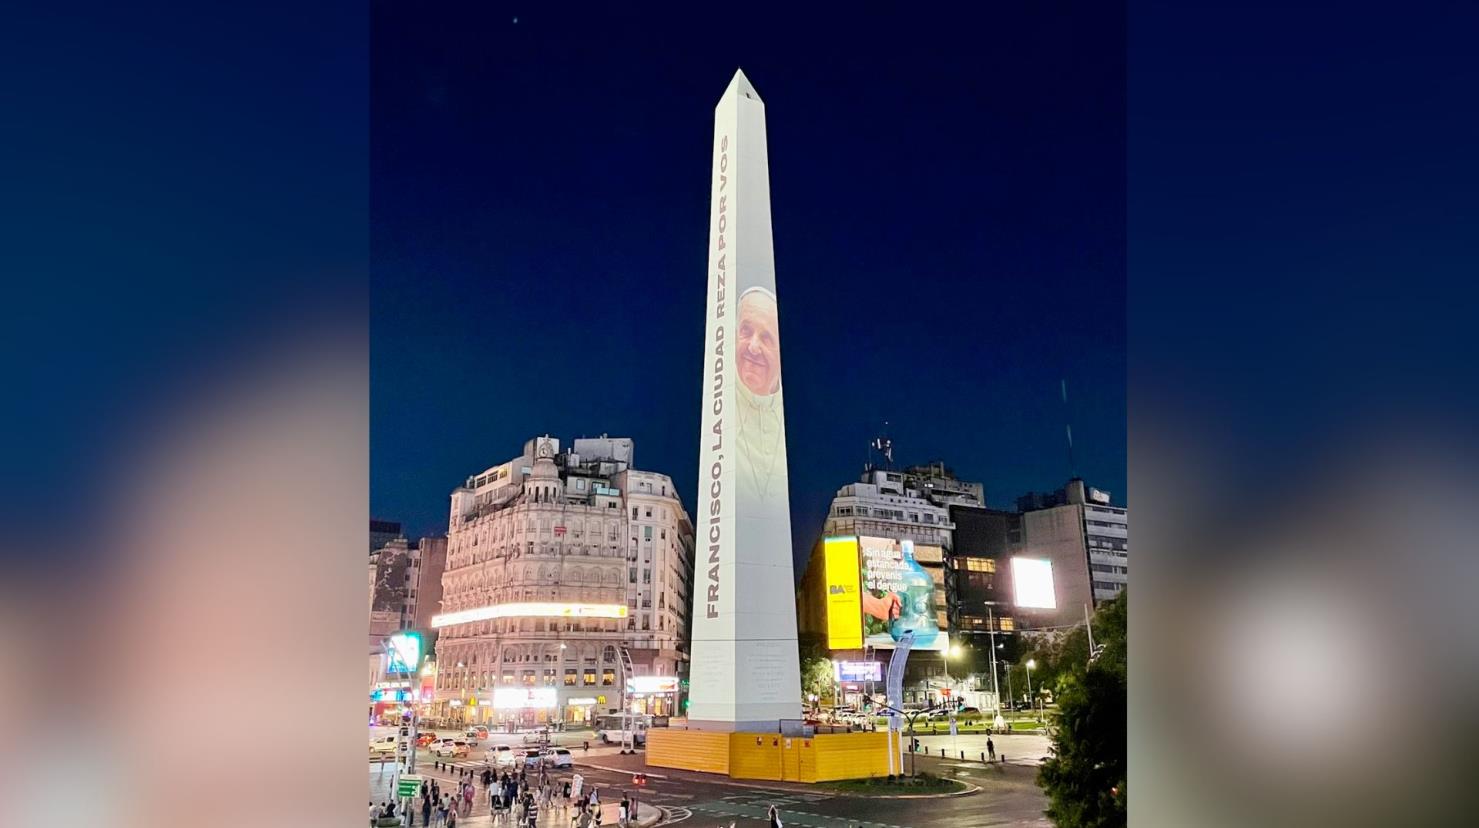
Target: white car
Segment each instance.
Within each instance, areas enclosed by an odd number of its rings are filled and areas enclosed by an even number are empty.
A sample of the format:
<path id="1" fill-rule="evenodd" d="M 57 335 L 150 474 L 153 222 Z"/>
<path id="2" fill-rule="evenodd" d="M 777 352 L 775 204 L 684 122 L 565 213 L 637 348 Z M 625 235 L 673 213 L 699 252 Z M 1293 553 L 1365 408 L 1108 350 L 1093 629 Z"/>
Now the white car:
<path id="1" fill-rule="evenodd" d="M 439 757 L 456 756 L 467 756 L 469 752 L 469 747 L 466 741 L 461 739 L 445 738 L 438 738 L 429 745 L 430 752 Z"/>
<path id="2" fill-rule="evenodd" d="M 553 748 L 536 752 L 532 750 L 525 755 L 525 763 L 527 767 L 532 768 L 540 767 L 567 768 L 573 766 L 573 758 L 569 750 L 564 748 Z"/>
<path id="3" fill-rule="evenodd" d="M 499 767 L 508 766 L 510 767 L 516 765 L 516 758 L 513 750 L 511 746 L 507 744 L 495 744 L 489 746 L 486 756 L 488 760 L 492 761 L 494 765 Z"/>
<path id="4" fill-rule="evenodd" d="M 550 733 L 546 727 L 524 732 L 521 737 L 521 740 L 524 745 L 538 744 L 548 741 Z"/>
<path id="5" fill-rule="evenodd" d="M 372 738 L 369 743 L 369 752 L 371 756 L 383 756 L 395 754 L 397 742 L 397 737 L 393 735 L 388 735 Z"/>

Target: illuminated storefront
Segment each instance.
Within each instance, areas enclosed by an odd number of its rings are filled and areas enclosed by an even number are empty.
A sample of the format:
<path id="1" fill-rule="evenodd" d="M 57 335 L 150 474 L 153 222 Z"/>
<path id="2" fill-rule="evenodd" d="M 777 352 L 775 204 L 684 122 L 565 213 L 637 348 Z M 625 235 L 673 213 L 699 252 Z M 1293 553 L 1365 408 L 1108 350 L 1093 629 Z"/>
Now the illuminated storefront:
<path id="1" fill-rule="evenodd" d="M 650 676 L 636 676 L 626 681 L 627 708 L 632 712 L 656 716 L 670 716 L 679 715 L 677 709 L 679 682 L 678 677 Z"/>

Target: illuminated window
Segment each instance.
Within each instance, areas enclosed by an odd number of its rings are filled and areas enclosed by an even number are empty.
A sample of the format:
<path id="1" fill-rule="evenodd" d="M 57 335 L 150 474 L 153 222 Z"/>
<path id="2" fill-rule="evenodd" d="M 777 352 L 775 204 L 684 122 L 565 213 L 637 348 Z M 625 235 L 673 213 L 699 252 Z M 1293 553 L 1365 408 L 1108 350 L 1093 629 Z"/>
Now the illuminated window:
<path id="1" fill-rule="evenodd" d="M 1014 619 L 1010 617 L 1003 617 L 998 619 L 999 628 L 1003 631 L 1009 631 L 1014 630 Z"/>
<path id="2" fill-rule="evenodd" d="M 996 571 L 995 560 L 986 558 L 967 558 L 965 561 L 967 571 L 994 573 Z"/>
<path id="3" fill-rule="evenodd" d="M 588 670 L 583 673 L 583 684 L 587 686 L 594 686 L 596 683 L 596 675 L 595 671 Z"/>
<path id="4" fill-rule="evenodd" d="M 607 686 L 612 686 L 615 682 L 615 675 L 614 671 L 610 669 L 607 669 L 602 671 L 602 685 Z"/>
<path id="5" fill-rule="evenodd" d="M 572 686 L 576 685 L 576 681 L 577 671 L 572 669 L 566 669 L 564 676 L 564 686 Z"/>

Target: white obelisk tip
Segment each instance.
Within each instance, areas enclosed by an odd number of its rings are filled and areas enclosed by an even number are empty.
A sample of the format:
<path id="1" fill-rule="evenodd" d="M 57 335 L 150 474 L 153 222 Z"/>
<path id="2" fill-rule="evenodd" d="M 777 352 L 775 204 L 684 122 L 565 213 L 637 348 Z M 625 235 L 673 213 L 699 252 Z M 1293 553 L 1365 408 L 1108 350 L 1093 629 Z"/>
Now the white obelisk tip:
<path id="1" fill-rule="evenodd" d="M 728 92 L 733 91 L 743 97 L 759 102 L 763 103 L 753 85 L 745 75 L 742 69 L 737 69 L 726 92 L 726 98 Z"/>

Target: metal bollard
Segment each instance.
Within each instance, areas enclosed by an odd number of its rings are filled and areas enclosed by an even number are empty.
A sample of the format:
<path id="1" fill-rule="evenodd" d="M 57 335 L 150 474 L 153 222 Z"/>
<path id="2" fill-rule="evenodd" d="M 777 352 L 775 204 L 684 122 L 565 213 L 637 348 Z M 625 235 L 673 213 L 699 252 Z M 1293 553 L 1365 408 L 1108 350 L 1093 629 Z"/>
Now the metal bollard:
<path id="1" fill-rule="evenodd" d="M 964 753 L 962 749 L 960 752 L 960 757 L 961 761 L 964 761 Z"/>
<path id="2" fill-rule="evenodd" d="M 984 752 L 980 754 L 982 763 L 985 764 L 986 762 L 986 757 Z"/>

